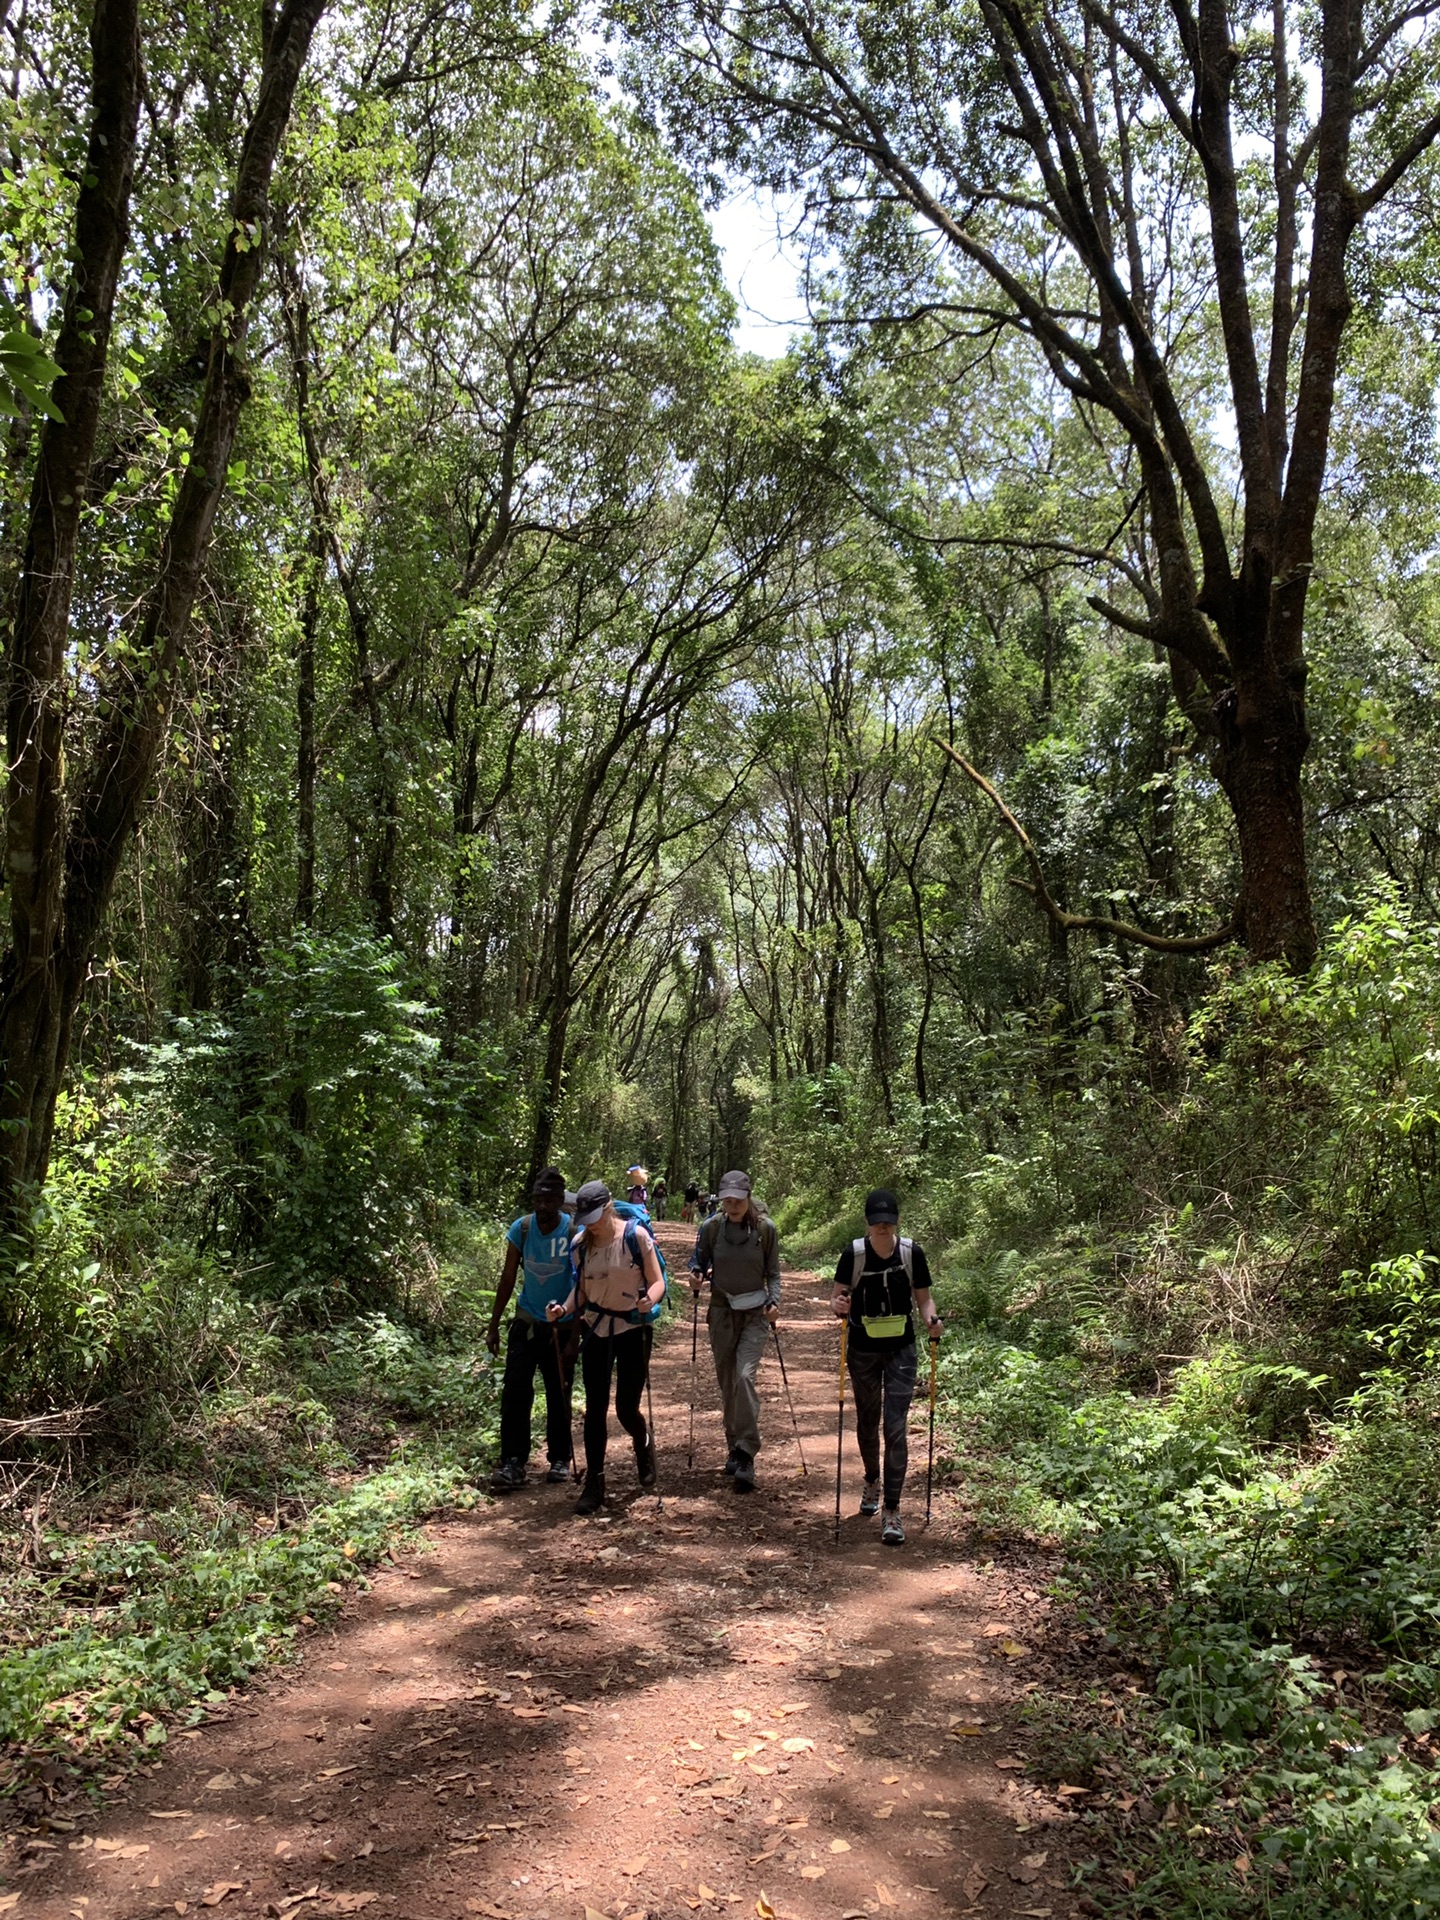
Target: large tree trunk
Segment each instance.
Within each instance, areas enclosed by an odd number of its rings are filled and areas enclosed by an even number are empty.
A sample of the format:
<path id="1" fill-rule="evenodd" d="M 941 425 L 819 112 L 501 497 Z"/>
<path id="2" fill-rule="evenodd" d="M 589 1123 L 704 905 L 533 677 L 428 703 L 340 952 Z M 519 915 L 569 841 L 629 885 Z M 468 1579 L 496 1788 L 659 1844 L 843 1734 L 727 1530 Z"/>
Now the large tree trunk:
<path id="1" fill-rule="evenodd" d="M 42 425 L 10 648 L 7 709 L 8 771 L 5 806 L 6 878 L 10 895 L 10 942 L 0 969 L 0 1218 L 14 1214 L 13 1196 L 43 1174 L 63 1059 L 55 957 L 61 936 L 64 902 L 65 814 L 63 734 L 66 701 L 63 679 L 80 519 L 94 450 L 117 287 L 128 237 L 129 211 L 142 80 L 137 0 L 97 0 L 91 26 L 93 113 L 84 179 L 76 202 L 74 262 L 54 357 L 62 369 L 53 397 L 61 418 Z"/>
<path id="2" fill-rule="evenodd" d="M 1216 704 L 1219 747 L 1215 768 L 1236 820 L 1241 878 L 1238 918 L 1249 955 L 1259 961 L 1282 960 L 1303 972 L 1315 959 L 1317 936 L 1310 890 L 1302 788 L 1302 768 L 1309 740 L 1302 692 L 1274 667 L 1236 675 L 1236 687 Z"/>
<path id="3" fill-rule="evenodd" d="M 12 889 L 12 939 L 0 977 L 0 1217 L 20 1218 L 29 1192 L 46 1177 L 55 1106 L 84 982 L 126 845 L 154 776 L 248 382 L 241 359 L 264 259 L 270 182 L 304 59 L 327 0 L 293 0 L 267 17 L 264 56 L 254 112 L 242 148 L 214 310 L 224 317 L 214 332 L 192 448 L 162 547 L 158 578 L 131 631 L 127 662 L 107 679 L 93 752 L 70 800 L 61 755 L 62 670 L 79 508 L 94 441 L 94 423 L 125 236 L 140 76 L 134 0 L 100 0 L 94 28 L 96 113 L 88 172 L 77 212 L 77 272 L 57 355 L 66 372 L 55 397 L 68 425 L 44 429 L 12 658 L 6 860 Z"/>

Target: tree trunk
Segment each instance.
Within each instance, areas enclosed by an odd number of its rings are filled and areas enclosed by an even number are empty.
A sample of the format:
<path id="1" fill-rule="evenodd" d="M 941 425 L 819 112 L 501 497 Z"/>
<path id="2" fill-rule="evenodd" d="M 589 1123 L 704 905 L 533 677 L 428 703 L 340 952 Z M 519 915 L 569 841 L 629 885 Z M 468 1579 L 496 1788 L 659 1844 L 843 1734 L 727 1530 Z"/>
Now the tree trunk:
<path id="1" fill-rule="evenodd" d="M 5 798 L 6 878 L 10 895 L 10 943 L 0 970 L 0 1218 L 16 1216 L 27 1188 L 43 1176 L 64 1057 L 61 984 L 54 966 L 64 912 L 65 818 L 63 733 L 66 701 L 63 679 L 81 512 L 94 451 L 116 294 L 126 245 L 141 87 L 137 0 L 97 0 L 91 24 L 93 115 L 84 177 L 76 205 L 74 264 L 55 352 L 62 373 L 53 394 L 61 418 L 42 424 L 8 663 L 7 731 L 9 764 Z"/>
<path id="2" fill-rule="evenodd" d="M 554 1136 L 564 1089 L 569 1017 L 572 1009 L 568 1000 L 557 996 L 547 1032 L 546 1054 L 532 1137 L 527 1193 L 540 1171 L 551 1162 L 554 1148 Z"/>
<path id="3" fill-rule="evenodd" d="M 279 13 L 268 13 L 261 81 L 237 168 L 231 223 L 214 305 L 218 314 L 191 451 L 162 546 L 158 579 L 138 613 L 125 663 L 107 678 L 91 756 L 70 802 L 61 755 L 62 680 L 75 545 L 126 229 L 141 66 L 132 0 L 100 0 L 93 26 L 96 113 L 87 172 L 77 209 L 77 268 L 56 353 L 67 373 L 56 388 L 57 407 L 72 410 L 64 425 L 47 422 L 42 439 L 11 666 L 9 713 L 11 774 L 6 802 L 7 868 L 12 893 L 12 941 L 0 973 L 0 1217 L 16 1218 L 47 1171 L 54 1112 L 80 998 L 126 846 L 155 773 L 248 382 L 241 359 L 263 263 L 270 181 L 297 82 L 326 0 L 290 0 Z"/>
<path id="4" fill-rule="evenodd" d="M 315 914 L 317 741 L 315 727 L 315 655 L 320 606 L 320 590 L 327 553 L 323 533 L 317 525 L 311 532 L 308 573 L 299 633 L 297 668 L 297 863 L 296 918 L 304 927 L 312 926 Z"/>
<path id="5" fill-rule="evenodd" d="M 1256 961 L 1282 960 L 1302 973 L 1312 964 L 1318 945 L 1310 890 L 1301 775 L 1309 738 L 1302 691 L 1271 666 L 1251 672 L 1237 672 L 1235 689 L 1217 702 L 1217 775 L 1232 807 L 1238 836 L 1241 879 L 1239 917 L 1248 954 Z"/>

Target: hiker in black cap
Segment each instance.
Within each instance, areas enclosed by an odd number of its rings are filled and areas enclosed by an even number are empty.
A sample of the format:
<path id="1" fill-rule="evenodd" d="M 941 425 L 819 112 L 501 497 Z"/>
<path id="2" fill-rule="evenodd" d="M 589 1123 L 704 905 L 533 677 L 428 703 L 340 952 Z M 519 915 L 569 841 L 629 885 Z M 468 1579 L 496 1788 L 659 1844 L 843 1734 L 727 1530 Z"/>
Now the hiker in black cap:
<path id="1" fill-rule="evenodd" d="M 647 1379 L 652 1333 L 650 1315 L 665 1295 L 665 1281 L 648 1228 L 638 1220 L 623 1220 L 615 1209 L 608 1187 L 599 1180 L 586 1183 L 576 1195 L 575 1223 L 579 1231 L 571 1241 L 577 1279 L 568 1298 L 547 1307 L 552 1322 L 578 1310 L 582 1323 L 580 1371 L 585 1391 L 583 1434 L 586 1459 L 585 1481 L 575 1512 L 590 1515 L 604 1503 L 608 1410 L 613 1378 L 616 1417 L 632 1438 L 640 1486 L 651 1489 L 657 1481 L 653 1440 L 640 1409 Z"/>
<path id="2" fill-rule="evenodd" d="M 754 1491 L 755 1458 L 761 1447 L 756 1373 L 772 1326 L 778 1318 L 781 1288 L 778 1236 L 774 1225 L 754 1203 L 748 1174 L 737 1170 L 723 1174 L 718 1191 L 720 1210 L 701 1225 L 691 1262 L 692 1285 L 697 1291 L 707 1275 L 712 1283 L 707 1325 L 721 1395 L 729 1454 L 723 1471 L 732 1478 L 736 1494 Z"/>
<path id="3" fill-rule="evenodd" d="M 490 1480 L 493 1491 L 506 1492 L 527 1484 L 535 1374 L 538 1369 L 545 1388 L 548 1482 L 568 1482 L 571 1475 L 572 1448 L 570 1396 L 575 1354 L 573 1325 L 562 1334 L 547 1323 L 547 1307 L 569 1291 L 572 1277 L 569 1247 L 572 1215 L 563 1209 L 567 1197 L 563 1175 L 552 1166 L 538 1174 L 532 1186 L 533 1211 L 517 1219 L 508 1230 L 506 1257 L 485 1341 L 492 1355 L 499 1355 L 501 1322 L 519 1276 L 522 1283 L 508 1337 L 500 1407 L 500 1460 Z"/>
<path id="4" fill-rule="evenodd" d="M 836 1270 L 833 1309 L 838 1318 L 848 1320 L 848 1369 L 854 1392 L 857 1435 L 866 1477 L 859 1513 L 872 1516 L 882 1504 L 880 1429 L 884 1439 L 882 1544 L 900 1546 L 904 1539 L 899 1508 L 908 1462 L 907 1420 L 916 1385 L 917 1359 L 914 1314 L 918 1310 L 932 1340 L 939 1340 L 942 1326 L 931 1297 L 931 1277 L 925 1253 L 917 1243 L 898 1236 L 899 1204 L 893 1190 L 875 1189 L 865 1199 L 867 1234 L 842 1252 Z"/>

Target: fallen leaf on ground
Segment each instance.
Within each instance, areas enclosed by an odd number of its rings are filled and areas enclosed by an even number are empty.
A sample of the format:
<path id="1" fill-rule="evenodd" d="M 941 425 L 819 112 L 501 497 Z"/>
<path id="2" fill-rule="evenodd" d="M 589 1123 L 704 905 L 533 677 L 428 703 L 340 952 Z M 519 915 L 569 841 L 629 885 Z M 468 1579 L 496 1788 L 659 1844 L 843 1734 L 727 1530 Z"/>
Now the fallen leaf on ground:
<path id="1" fill-rule="evenodd" d="M 800 1870 L 801 1877 L 812 1880 L 817 1880 L 825 1876 L 826 1868 L 816 1865 L 805 1865 Z"/>
<path id="2" fill-rule="evenodd" d="M 988 1879 L 976 1868 L 972 1868 L 963 1882 L 963 1889 L 968 1901 L 976 1902 L 989 1885 Z"/>
<path id="3" fill-rule="evenodd" d="M 621 1872 L 628 1876 L 635 1876 L 642 1872 L 648 1862 L 650 1857 L 648 1853 L 637 1856 L 622 1866 Z"/>
<path id="4" fill-rule="evenodd" d="M 525 1719 L 538 1719 L 546 1717 L 546 1709 L 539 1707 L 517 1706 L 510 1709 L 514 1717 Z"/>
<path id="5" fill-rule="evenodd" d="M 833 1667 L 824 1669 L 826 1678 L 833 1680 L 838 1679 L 841 1675 L 842 1669 L 838 1667 Z"/>
<path id="6" fill-rule="evenodd" d="M 478 1898 L 473 1898 L 466 1901 L 466 1911 L 487 1916 L 489 1920 L 512 1920 L 509 1912 L 486 1900 Z M 596 1915 L 593 1909 L 587 1906 L 585 1910 L 586 1920 L 606 1920 L 605 1916 Z"/>
<path id="7" fill-rule="evenodd" d="M 994 1638 L 1013 1634 L 1013 1629 L 1009 1623 L 992 1621 L 982 1629 L 983 1636 L 987 1638 Z"/>
<path id="8" fill-rule="evenodd" d="M 334 1895 L 320 1911 L 329 1915 L 347 1915 L 359 1912 L 381 1897 L 377 1892 L 363 1891 L 365 1892 L 342 1892 Z"/>
<path id="9" fill-rule="evenodd" d="M 182 1899 L 173 1902 L 175 1911 L 182 1916 L 188 1912 L 188 1902 Z"/>
<path id="10" fill-rule="evenodd" d="M 697 1886 L 697 1894 L 702 1901 L 715 1901 L 718 1897 L 714 1889 L 702 1882 Z"/>
<path id="11" fill-rule="evenodd" d="M 755 1910 L 758 1920 L 776 1920 L 776 1911 L 763 1891 L 756 1900 Z"/>
<path id="12" fill-rule="evenodd" d="M 1005 1639 L 1000 1642 L 999 1649 L 1002 1654 L 1011 1658 L 1018 1658 L 1027 1656 L 1031 1650 L 1014 1639 Z"/>
<path id="13" fill-rule="evenodd" d="M 961 1723 L 950 1730 L 950 1737 L 957 1738 L 979 1737 L 983 1735 L 984 1729 L 980 1724 L 970 1723 Z"/>
<path id="14" fill-rule="evenodd" d="M 163 1811 L 151 1810 L 148 1814 L 149 1818 L 164 1820 L 193 1817 L 193 1809 L 180 1809 Z"/>
<path id="15" fill-rule="evenodd" d="M 836 1838 L 830 1842 L 830 1852 L 837 1854 L 851 1851 L 850 1843 L 844 1839 Z"/>
<path id="16" fill-rule="evenodd" d="M 876 1883 L 876 1894 L 878 1903 L 883 1906 L 893 1907 L 897 1904 L 892 1893 L 884 1883 Z"/>
<path id="17" fill-rule="evenodd" d="M 877 1731 L 872 1718 L 868 1713 L 848 1715 L 850 1729 L 857 1734 L 866 1736 L 872 1735 Z"/>
<path id="18" fill-rule="evenodd" d="M 885 1804 L 877 1809 L 875 1814 L 875 1818 L 880 1819 L 888 1819 L 893 1816 L 894 1808 L 894 1802 Z"/>
<path id="19" fill-rule="evenodd" d="M 358 1769 L 360 1763 L 352 1763 L 348 1765 L 334 1767 L 321 1770 L 318 1777 L 322 1779 L 329 1779 L 337 1777 Z"/>
<path id="20" fill-rule="evenodd" d="M 1061 1784 L 1057 1790 L 1057 1797 L 1073 1797 L 1087 1794 L 1090 1790 L 1080 1786 Z"/>
<path id="21" fill-rule="evenodd" d="M 783 1752 L 795 1754 L 813 1750 L 815 1743 L 812 1738 L 801 1736 L 792 1736 L 781 1743 Z"/>
<path id="22" fill-rule="evenodd" d="M 1023 1770 L 1025 1763 L 1021 1760 L 1012 1758 L 998 1759 L 995 1763 L 997 1769 L 1006 1771 Z"/>
<path id="23" fill-rule="evenodd" d="M 206 1789 L 212 1791 L 223 1791 L 233 1789 L 237 1783 L 234 1775 L 225 1770 L 213 1776 L 205 1782 Z"/>
<path id="24" fill-rule="evenodd" d="M 893 1775 L 882 1776 L 882 1784 L 891 1785 L 899 1783 L 901 1776 Z"/>
<path id="25" fill-rule="evenodd" d="M 0 1895 L 0 1912 L 8 1912 L 16 1906 L 21 1896 L 19 1892 Z"/>
<path id="26" fill-rule="evenodd" d="M 243 1883 L 219 1881 L 206 1888 L 202 1896 L 200 1904 L 206 1907 L 218 1906 L 231 1892 L 243 1891 Z"/>

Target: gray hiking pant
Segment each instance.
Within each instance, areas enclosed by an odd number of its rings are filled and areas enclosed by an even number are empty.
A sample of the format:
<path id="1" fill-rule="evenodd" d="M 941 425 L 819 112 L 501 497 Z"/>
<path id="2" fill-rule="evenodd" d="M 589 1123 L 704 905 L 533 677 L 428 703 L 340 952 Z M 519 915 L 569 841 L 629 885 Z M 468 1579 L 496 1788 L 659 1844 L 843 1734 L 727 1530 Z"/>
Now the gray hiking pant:
<path id="1" fill-rule="evenodd" d="M 769 1325 L 762 1308 L 736 1312 L 726 1304 L 723 1295 L 712 1294 L 707 1311 L 707 1326 L 722 1402 L 727 1445 L 755 1457 L 760 1450 L 759 1399 L 756 1383 L 757 1370 L 769 1336 Z"/>
<path id="2" fill-rule="evenodd" d="M 848 1368 L 853 1388 L 858 1442 L 867 1481 L 881 1478 L 881 1424 L 884 1439 L 883 1504 L 890 1508 L 898 1508 L 908 1466 L 907 1420 L 917 1378 L 917 1346 L 913 1341 L 893 1349 L 861 1348 L 852 1343 L 848 1346 Z"/>

